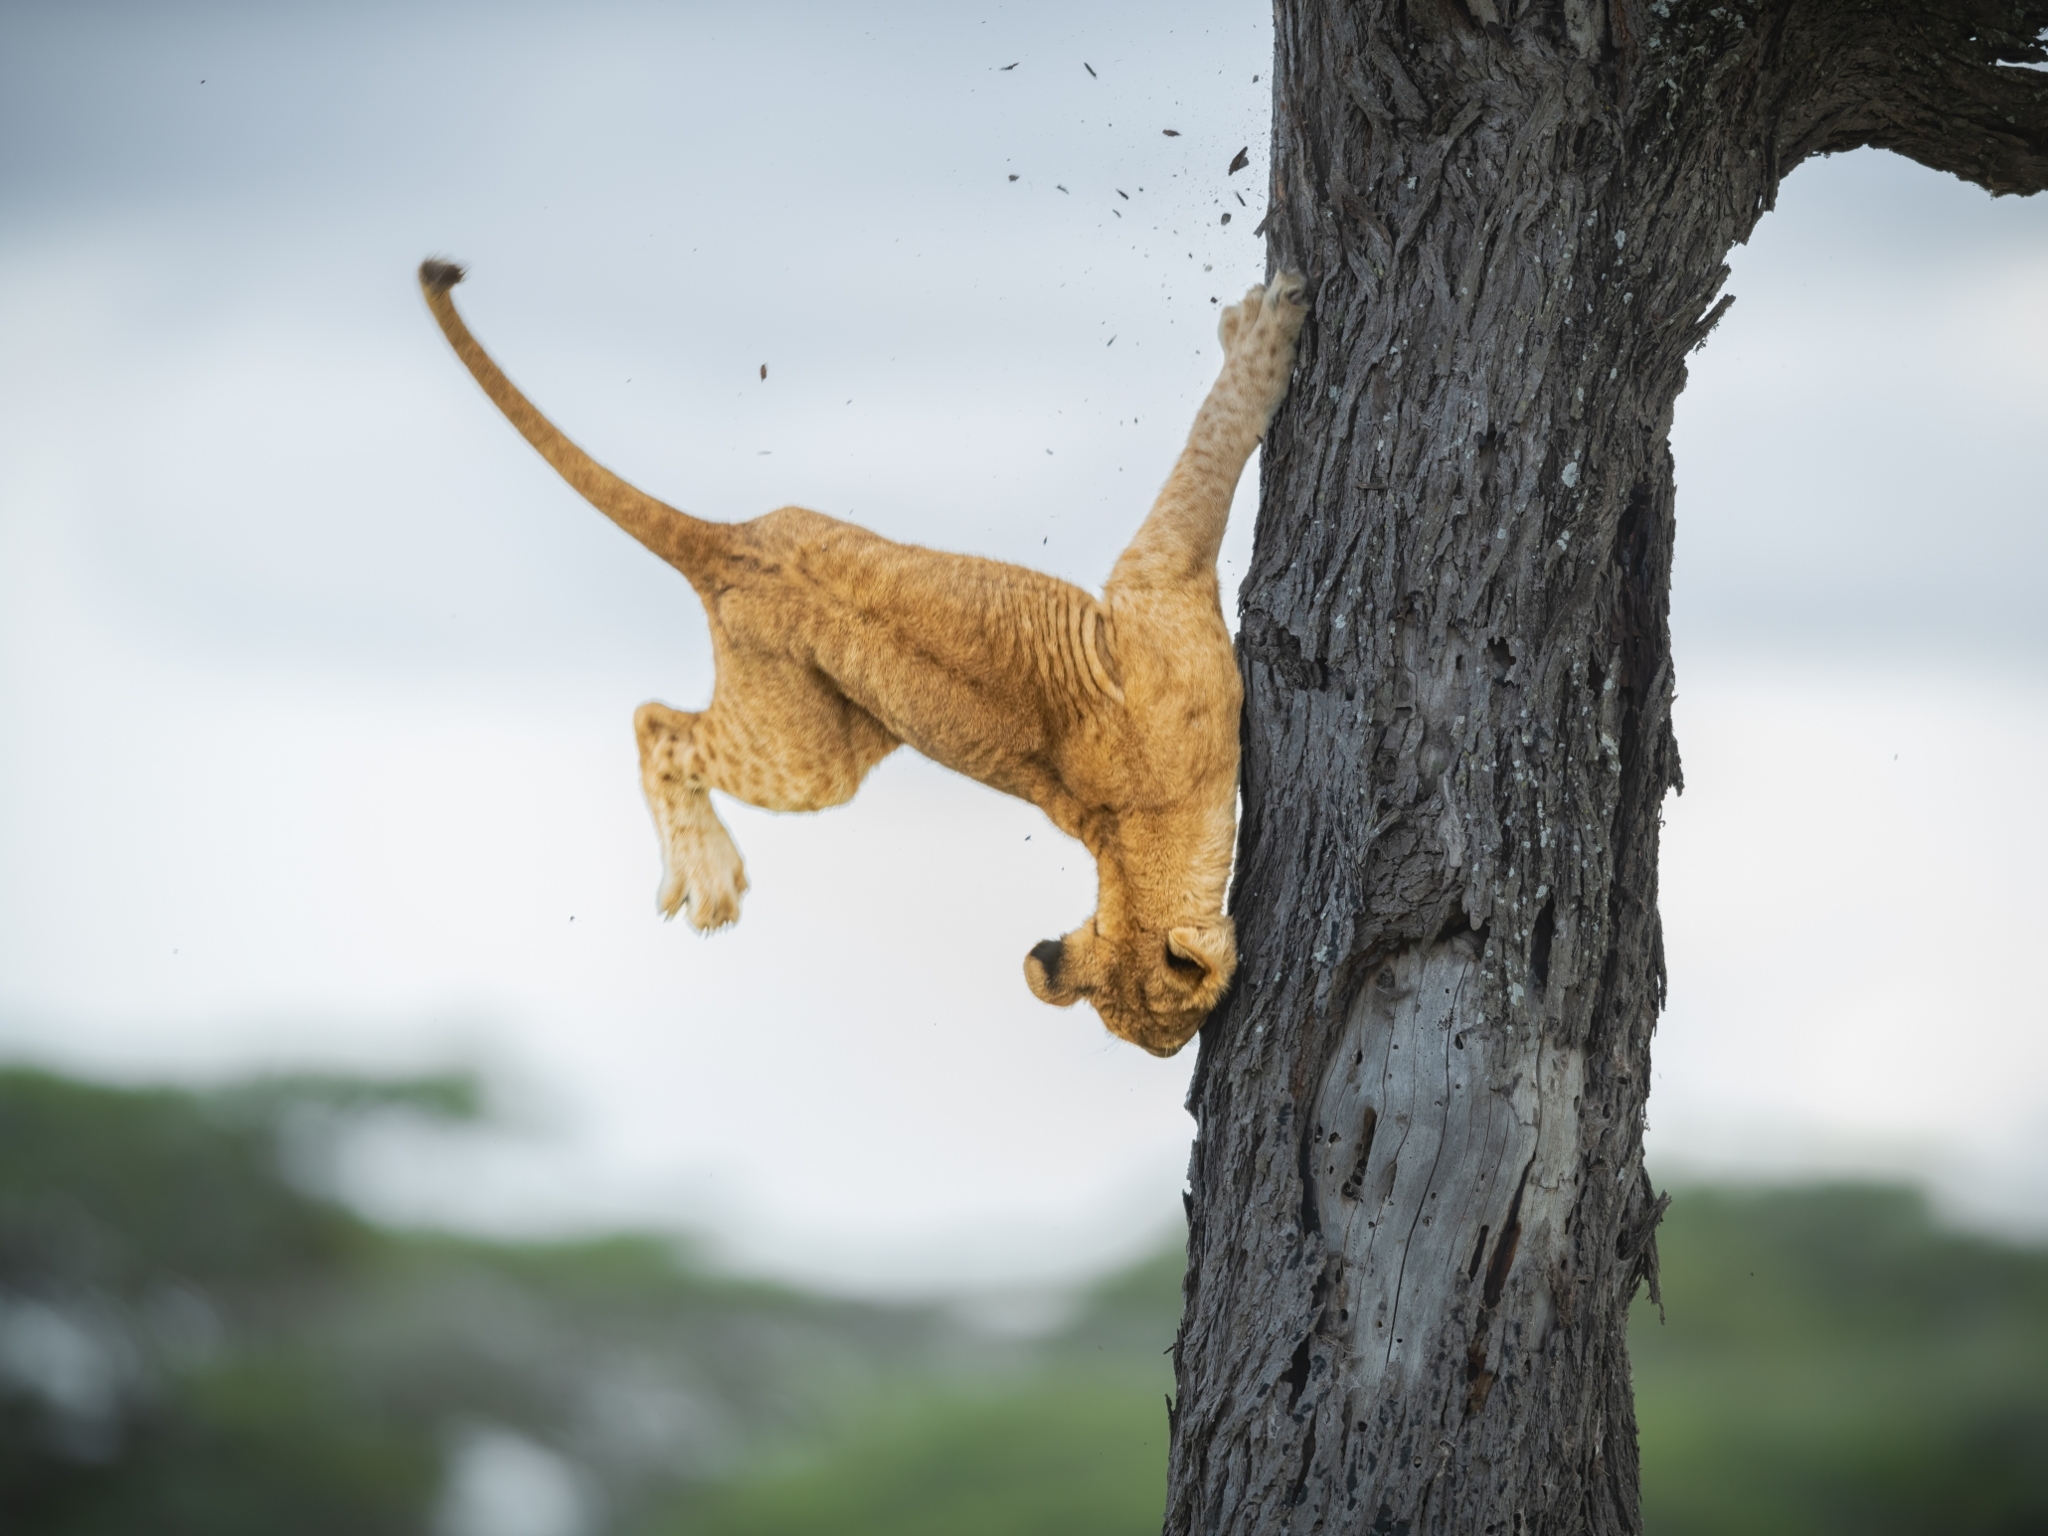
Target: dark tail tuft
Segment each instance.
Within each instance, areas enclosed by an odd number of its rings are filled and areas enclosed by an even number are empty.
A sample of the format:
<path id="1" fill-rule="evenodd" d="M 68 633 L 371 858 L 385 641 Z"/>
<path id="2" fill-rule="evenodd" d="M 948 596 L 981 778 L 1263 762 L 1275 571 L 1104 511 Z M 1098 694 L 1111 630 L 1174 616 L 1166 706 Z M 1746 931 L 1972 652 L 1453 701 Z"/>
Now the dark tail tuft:
<path id="1" fill-rule="evenodd" d="M 466 271 L 461 265 L 436 258 L 430 258 L 422 262 L 419 271 L 419 279 L 422 287 L 430 296 L 443 294 L 462 281 Z"/>

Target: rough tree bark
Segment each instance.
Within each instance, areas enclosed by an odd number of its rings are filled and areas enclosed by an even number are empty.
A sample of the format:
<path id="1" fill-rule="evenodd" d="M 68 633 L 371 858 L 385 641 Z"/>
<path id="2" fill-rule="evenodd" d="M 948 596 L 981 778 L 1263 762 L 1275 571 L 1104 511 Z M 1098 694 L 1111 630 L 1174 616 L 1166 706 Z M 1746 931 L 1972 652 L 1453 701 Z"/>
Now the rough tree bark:
<path id="1" fill-rule="evenodd" d="M 1267 442 L 1255 557 L 1241 596 L 1246 775 L 1234 905 L 1243 958 L 1235 993 L 1205 1028 L 1189 1105 L 1198 1119 L 1166 1529 L 1173 1533 L 1637 1532 L 1637 1447 L 1623 1326 L 1631 1296 L 1656 1278 L 1657 1199 L 1640 1158 L 1650 1039 L 1664 989 L 1656 877 L 1660 803 L 1680 782 L 1666 613 L 1675 514 L 1668 430 L 1687 358 L 1720 316 L 1725 254 L 1772 204 L 1780 178 L 1807 156 L 1876 144 L 2005 194 L 2048 185 L 2048 76 L 2010 63 L 2043 61 L 2048 0 L 1277 0 L 1271 258 L 1308 273 L 1316 295 L 1291 395 Z"/>

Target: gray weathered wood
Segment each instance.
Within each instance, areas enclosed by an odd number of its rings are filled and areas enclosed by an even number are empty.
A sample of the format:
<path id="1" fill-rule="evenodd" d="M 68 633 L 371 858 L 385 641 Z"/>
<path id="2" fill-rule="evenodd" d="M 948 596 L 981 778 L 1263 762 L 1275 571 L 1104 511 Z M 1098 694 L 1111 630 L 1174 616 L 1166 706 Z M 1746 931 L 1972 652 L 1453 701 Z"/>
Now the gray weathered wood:
<path id="1" fill-rule="evenodd" d="M 1649 1043 L 1664 989 L 1655 866 L 1659 809 L 1679 780 L 1666 614 L 1675 507 L 1668 432 L 1687 357 L 1723 311 L 1724 261 L 1805 156 L 1876 143 L 2005 193 L 2048 183 L 2048 76 L 1996 63 L 2040 58 L 2045 0 L 1278 0 L 1271 258 L 1307 272 L 1316 292 L 1292 393 L 1268 440 L 1254 560 L 1241 596 L 1245 716 L 1244 814 L 1233 903 L 1243 959 L 1235 992 L 1204 1030 L 1195 1083 L 1190 1246 L 1166 1528 L 1174 1533 L 1638 1531 L 1637 1464 L 1624 1328 L 1629 1299 L 1655 1272 L 1656 1197 L 1641 1164 Z"/>

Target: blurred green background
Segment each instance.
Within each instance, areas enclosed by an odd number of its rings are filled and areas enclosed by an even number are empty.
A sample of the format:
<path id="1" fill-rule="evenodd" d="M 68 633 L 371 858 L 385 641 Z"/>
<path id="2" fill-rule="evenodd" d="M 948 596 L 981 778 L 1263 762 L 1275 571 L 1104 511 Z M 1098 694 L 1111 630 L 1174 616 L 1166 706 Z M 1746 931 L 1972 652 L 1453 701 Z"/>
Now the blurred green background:
<path id="1" fill-rule="evenodd" d="M 321 1193 L 320 1167 L 339 1139 L 399 1117 L 475 1117 L 477 1090 L 461 1078 L 385 1083 L 298 1077 L 211 1092 L 107 1087 L 17 1069 L 0 1073 L 0 1530 L 43 1536 L 431 1535 L 436 1536 L 1009 1536 L 1155 1532 L 1162 1503 L 1170 1343 L 1179 1311 L 1180 1254 L 1163 1251 L 1024 1329 L 949 1307 L 860 1304 L 725 1277 L 667 1238 L 517 1245 L 377 1226 Z M 1912 1191 L 1849 1186 L 1680 1190 L 1661 1233 L 1666 1319 L 1640 1302 L 1632 1335 L 1651 1536 L 2048 1532 L 2048 1253 L 1945 1230 Z"/>

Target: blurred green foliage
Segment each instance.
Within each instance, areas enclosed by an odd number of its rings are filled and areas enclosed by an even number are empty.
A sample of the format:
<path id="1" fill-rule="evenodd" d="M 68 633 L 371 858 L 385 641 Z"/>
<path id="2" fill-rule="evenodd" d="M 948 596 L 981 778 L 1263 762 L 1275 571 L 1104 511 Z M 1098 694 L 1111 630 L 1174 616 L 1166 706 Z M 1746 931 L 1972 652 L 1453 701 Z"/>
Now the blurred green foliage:
<path id="1" fill-rule="evenodd" d="M 1643 1458 L 1646 1525 L 1650 1535 L 1847 1536 L 2048 1532 L 2048 1254 L 1942 1231 L 1917 1195 L 1898 1189 L 1840 1186 L 1751 1192 L 1692 1190 L 1679 1194 L 1660 1233 L 1667 1324 L 1640 1301 L 1631 1332 Z"/>
<path id="2" fill-rule="evenodd" d="M 0 1072 L 0 1532 L 55 1536 L 377 1536 L 435 1529 L 464 1449 L 486 1432 L 552 1457 L 591 1489 L 586 1530 L 613 1529 L 794 1444 L 806 1444 L 877 1394 L 985 1374 L 994 1357 L 963 1349 L 959 1331 L 931 1309 L 862 1306 L 706 1274 L 673 1244 L 645 1237 L 524 1246 L 381 1228 L 300 1186 L 284 1170 L 319 1166 L 318 1143 L 392 1114 L 473 1115 L 475 1091 L 450 1081 L 380 1085 L 325 1079 L 279 1079 L 214 1094 L 110 1088 L 17 1069 Z"/>
<path id="3" fill-rule="evenodd" d="M 1136 1388 L 1123 1374 L 1061 1371 L 994 1395 L 933 1397 L 866 1422 L 826 1454 L 756 1472 L 719 1497 L 655 1528 L 681 1536 L 782 1536 L 795 1532 L 835 1536 L 1051 1536 L 1055 1533 L 1157 1532 L 1165 1497 L 1166 1421 L 1161 1395 Z"/>
<path id="4" fill-rule="evenodd" d="M 1183 1255 L 1177 1246 L 1104 1281 L 1085 1296 L 1071 1321 L 1038 1344 L 1029 1372 L 996 1385 L 933 1391 L 868 1414 L 804 1453 L 749 1471 L 712 1499 L 691 1505 L 648 1527 L 651 1536 L 946 1536 L 1082 1536 L 1157 1532 L 1164 1506 L 1168 1397 L 1174 1382 L 1166 1352 L 1180 1317 Z"/>
<path id="5" fill-rule="evenodd" d="M 476 1089 L 459 1077 L 399 1084 L 283 1078 L 216 1093 L 107 1088 L 20 1070 L 0 1072 L 0 1530 L 40 1536 L 497 1533 L 488 1505 L 461 1509 L 464 1457 L 480 1443 L 524 1446 L 581 1491 L 555 1526 L 566 1536 L 1105 1536 L 1156 1531 L 1163 1494 L 1169 1345 L 1179 1310 L 1180 1254 L 1168 1251 L 1094 1287 L 1049 1334 L 1007 1342 L 933 1308 L 865 1306 L 710 1275 L 673 1244 L 644 1238 L 526 1246 L 380 1228 L 305 1186 L 319 1146 L 391 1116 L 475 1117 Z M 1948 1232 L 1905 1190 L 1842 1187 L 1681 1191 L 1660 1234 L 1667 1320 L 1641 1301 L 1632 1328 L 1649 1536 L 2048 1533 L 2048 1253 Z"/>

